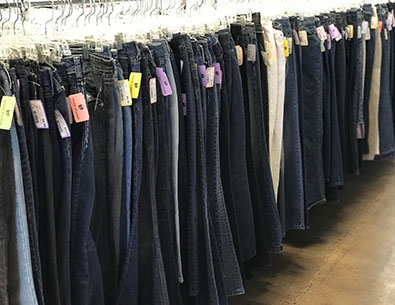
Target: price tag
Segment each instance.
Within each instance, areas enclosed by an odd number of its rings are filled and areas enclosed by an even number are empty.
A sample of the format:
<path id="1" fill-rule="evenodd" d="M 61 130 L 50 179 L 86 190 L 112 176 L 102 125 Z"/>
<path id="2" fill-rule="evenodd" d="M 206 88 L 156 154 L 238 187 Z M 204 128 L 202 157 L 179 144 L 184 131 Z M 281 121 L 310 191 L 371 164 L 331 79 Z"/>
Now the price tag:
<path id="1" fill-rule="evenodd" d="M 331 42 L 332 40 L 330 34 L 327 34 L 327 49 L 330 50 L 331 50 Z"/>
<path id="2" fill-rule="evenodd" d="M 142 73 L 138 72 L 131 72 L 129 76 L 129 80 L 130 94 L 133 99 L 137 99 L 139 95 L 141 82 L 142 77 Z"/>
<path id="3" fill-rule="evenodd" d="M 89 114 L 86 103 L 85 104 L 85 99 L 82 93 L 76 93 L 78 94 L 69 95 L 70 106 L 72 110 L 74 118 L 74 120 L 78 123 L 82 122 L 90 120 L 89 119 Z"/>
<path id="4" fill-rule="evenodd" d="M 215 82 L 216 84 L 220 84 L 221 86 L 222 82 L 222 72 L 220 68 L 220 64 L 219 63 L 215 63 L 214 65 L 215 75 Z"/>
<path id="5" fill-rule="evenodd" d="M 386 23 L 387 29 L 388 31 L 392 31 L 392 18 L 389 14 L 389 18 L 387 18 Z"/>
<path id="6" fill-rule="evenodd" d="M 308 46 L 308 42 L 307 31 L 303 30 L 304 31 L 299 31 L 299 35 L 300 45 L 303 46 Z"/>
<path id="7" fill-rule="evenodd" d="M 149 80 L 149 84 L 150 100 L 151 104 L 153 104 L 157 102 L 157 93 L 156 78 L 154 77 Z"/>
<path id="8" fill-rule="evenodd" d="M 33 117 L 33 119 L 37 129 L 49 129 L 49 125 L 46 114 L 43 104 L 41 100 L 31 100 L 29 101 L 31 110 Z"/>
<path id="9" fill-rule="evenodd" d="M 371 29 L 377 29 L 378 27 L 378 17 L 376 16 L 372 16 L 371 19 Z"/>
<path id="10" fill-rule="evenodd" d="M 292 37 L 287 37 L 288 44 L 289 54 L 292 54 L 293 50 L 293 41 Z"/>
<path id="11" fill-rule="evenodd" d="M 207 68 L 207 83 L 206 88 L 213 88 L 214 84 L 215 71 L 215 67 L 213 66 L 211 66 Z"/>
<path id="12" fill-rule="evenodd" d="M 199 67 L 199 71 L 200 77 L 202 81 L 203 86 L 206 87 L 207 87 L 207 75 L 206 66 L 204 65 L 200 65 Z"/>
<path id="13" fill-rule="evenodd" d="M 239 66 L 243 65 L 243 50 L 241 46 L 237 45 L 236 46 L 236 51 L 238 63 Z"/>
<path id="14" fill-rule="evenodd" d="M 329 30 L 329 31 L 332 39 L 336 39 L 334 40 L 339 41 L 341 38 L 342 40 L 342 35 L 339 31 L 337 27 L 333 24 L 332 24 L 328 26 Z"/>
<path id="15" fill-rule="evenodd" d="M 255 62 L 256 60 L 256 45 L 254 44 L 248 44 L 247 49 L 247 60 L 251 62 Z"/>
<path id="16" fill-rule="evenodd" d="M 386 27 L 384 30 L 385 40 L 388 40 L 388 32 Z"/>
<path id="17" fill-rule="evenodd" d="M 283 45 L 284 55 L 285 57 L 289 57 L 289 47 L 288 40 L 286 39 L 284 40 L 283 41 Z"/>
<path id="18" fill-rule="evenodd" d="M 325 41 L 327 38 L 325 30 L 323 26 L 320 26 L 316 28 L 316 30 L 317 34 L 321 41 Z"/>
<path id="19" fill-rule="evenodd" d="M 16 104 L 16 100 L 14 96 L 3 96 L 1 101 L 0 110 L 0 129 L 5 130 L 10 130 L 12 123 L 13 116 L 14 110 Z"/>
<path id="20" fill-rule="evenodd" d="M 362 24 L 362 35 L 365 40 L 370 40 L 371 36 L 370 38 L 370 32 L 369 25 L 368 21 L 363 21 Z"/>
<path id="21" fill-rule="evenodd" d="M 382 21 L 378 21 L 378 27 L 380 34 L 382 31 Z"/>
<path id="22" fill-rule="evenodd" d="M 362 38 L 362 33 L 361 26 L 358 25 L 357 28 L 357 37 L 358 39 Z"/>
<path id="23" fill-rule="evenodd" d="M 346 31 L 348 34 L 348 39 L 353 39 L 354 35 L 354 29 L 353 25 L 347 25 L 346 30 Z"/>
<path id="24" fill-rule="evenodd" d="M 131 90 L 129 86 L 129 81 L 127 80 L 119 80 L 118 83 L 118 87 L 120 99 L 120 102 L 121 106 L 131 106 L 133 101 L 132 102 L 131 94 Z"/>
<path id="25" fill-rule="evenodd" d="M 161 88 L 161 89 L 163 96 L 168 96 L 172 94 L 172 89 L 171 87 L 167 76 L 163 69 L 164 68 L 156 68 L 156 71 L 157 75 Z"/>
<path id="26" fill-rule="evenodd" d="M 58 130 L 62 138 L 69 138 L 71 135 L 68 124 L 67 123 L 63 116 L 60 112 L 59 110 L 55 109 L 55 119 L 57 124 Z"/>

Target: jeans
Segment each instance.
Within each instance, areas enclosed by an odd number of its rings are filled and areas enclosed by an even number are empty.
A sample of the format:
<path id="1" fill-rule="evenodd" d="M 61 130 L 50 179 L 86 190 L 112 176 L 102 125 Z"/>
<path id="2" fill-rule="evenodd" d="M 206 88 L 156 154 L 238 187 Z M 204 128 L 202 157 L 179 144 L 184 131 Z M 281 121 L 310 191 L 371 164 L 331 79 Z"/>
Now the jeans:
<path id="1" fill-rule="evenodd" d="M 177 101 L 171 98 L 174 94 L 176 97 L 176 90 L 171 96 L 163 96 L 161 90 L 158 90 L 157 98 L 157 102 L 151 105 L 154 121 L 156 135 L 154 145 L 157 150 L 155 157 L 156 163 L 156 195 L 160 202 L 157 206 L 159 218 L 158 219 L 159 232 L 168 290 L 170 304 L 182 304 L 179 282 L 179 265 L 176 254 L 177 247 L 175 241 L 175 222 L 172 216 L 175 214 L 174 195 L 173 159 L 172 138 L 172 130 L 169 131 L 168 126 L 171 126 L 171 106 L 178 107 Z M 170 56 L 166 44 L 154 43 L 148 46 L 153 52 L 153 56 L 157 67 L 162 68 L 167 76 L 173 71 L 167 69 L 167 64 L 170 60 Z M 178 119 L 177 115 L 173 116 Z"/>
<path id="2" fill-rule="evenodd" d="M 301 89 L 303 116 L 303 144 L 305 201 L 308 208 L 310 208 L 314 205 L 320 203 L 325 202 L 325 186 L 323 162 L 322 148 L 323 142 L 323 100 L 322 81 L 323 65 L 320 40 L 316 34 L 315 25 L 316 20 L 312 17 L 308 17 L 302 21 L 299 30 L 307 30 L 308 40 L 308 46 L 301 46 Z"/>
<path id="3" fill-rule="evenodd" d="M 142 164 L 142 123 L 142 94 L 140 93 L 137 99 L 134 99 L 131 108 L 132 147 L 131 148 L 132 164 L 131 171 L 132 177 L 131 192 L 131 211 L 127 212 L 127 207 L 125 204 L 125 211 L 122 216 L 125 223 L 124 230 L 127 238 L 126 242 L 127 248 L 125 260 L 120 278 L 117 295 L 116 304 L 120 304 L 137 303 L 138 297 L 138 284 L 139 286 L 138 276 L 139 261 L 138 238 L 140 193 L 141 186 Z M 122 50 L 119 50 L 118 57 L 119 63 L 121 64 L 125 80 L 129 77 L 130 72 L 141 72 L 140 63 L 140 51 L 136 43 L 130 42 L 122 45 Z M 126 231 L 129 227 L 130 232 Z"/>
<path id="4" fill-rule="evenodd" d="M 347 129 L 348 163 L 347 164 L 348 170 L 352 173 L 359 174 L 360 164 L 360 153 L 358 143 L 357 130 L 359 127 L 358 123 L 364 118 L 359 117 L 361 106 L 363 107 L 363 90 L 362 86 L 363 68 L 362 58 L 363 60 L 362 38 L 357 35 L 358 30 L 357 29 L 362 26 L 362 13 L 360 9 L 353 9 L 347 12 L 347 23 L 354 26 L 354 36 L 346 42 L 348 68 L 347 79 L 347 93 L 346 97 L 347 101 L 346 110 L 346 116 L 348 124 Z"/>
<path id="5" fill-rule="evenodd" d="M 235 43 L 242 46 L 244 50 L 247 50 L 249 44 L 255 46 L 255 62 L 248 61 L 246 51 L 244 53 L 244 62 L 240 69 L 243 82 L 244 94 L 244 109 L 246 117 L 247 165 L 250 185 L 251 197 L 253 205 L 256 240 L 257 258 L 261 263 L 268 264 L 269 260 L 267 251 L 279 252 L 282 248 L 281 242 L 282 238 L 281 228 L 275 198 L 270 168 L 268 152 L 266 144 L 265 133 L 263 118 L 263 107 L 260 66 L 260 57 L 258 53 L 257 39 L 254 26 L 244 26 L 237 24 L 232 24 L 231 29 L 232 35 Z"/>
<path id="6" fill-rule="evenodd" d="M 17 121 L 16 127 L 18 135 L 20 150 L 23 179 L 28 225 L 29 237 L 33 275 L 38 304 L 43 305 L 44 301 L 40 254 L 39 249 L 35 197 L 33 183 L 31 163 L 29 159 L 29 153 L 24 124 L 24 116 L 21 121 Z M 29 83 L 27 67 L 28 63 L 22 60 L 16 60 L 11 63 L 11 65 L 16 68 L 10 70 L 10 74 L 13 80 L 13 87 L 16 88 L 14 94 L 17 100 L 17 107 L 21 108 L 21 103 L 28 104 L 29 102 Z M 33 133 L 29 131 L 29 136 L 35 137 Z M 19 81 L 19 88 L 18 85 L 17 78 Z M 30 139 L 30 141 L 34 141 L 34 139 Z M 33 159 L 33 163 L 37 160 Z M 30 121 L 27 118 L 27 123 Z"/>
<path id="7" fill-rule="evenodd" d="M 371 18 L 373 14 L 373 10 L 371 5 L 366 4 L 363 6 L 364 20 L 369 22 L 370 39 L 365 41 L 365 69 L 364 90 L 364 94 L 363 98 L 364 102 L 364 115 L 365 137 L 363 140 L 363 153 L 368 155 L 369 151 L 368 137 L 369 133 L 369 105 L 371 90 L 372 82 L 373 68 L 375 53 L 375 47 L 376 33 L 375 29 L 371 29 Z"/>
<path id="8" fill-rule="evenodd" d="M 104 302 L 102 275 L 96 248 L 93 239 L 90 227 L 92 219 L 92 213 L 94 205 L 95 183 L 94 178 L 93 147 L 90 121 L 74 123 L 69 126 L 71 130 L 73 152 L 72 150 L 73 166 L 72 172 L 71 223 L 70 237 L 71 243 L 71 250 L 70 265 L 72 282 L 71 283 L 71 297 L 72 303 L 89 304 L 103 304 Z M 64 73 L 63 84 L 66 88 L 66 94 L 71 95 L 71 94 L 82 93 L 86 99 L 86 103 L 96 101 L 92 100 L 87 100 L 84 74 L 81 56 L 71 56 L 63 58 L 63 69 Z"/>
<path id="9" fill-rule="evenodd" d="M 381 33 L 382 52 L 381 69 L 380 94 L 379 107 L 379 129 L 380 157 L 385 156 L 393 153 L 395 149 L 395 144 L 392 105 L 391 93 L 390 78 L 390 49 L 391 40 L 390 33 L 385 25 L 385 21 L 387 18 L 387 10 L 381 7 L 377 9 L 379 20 L 383 22 L 383 27 Z"/>
<path id="10" fill-rule="evenodd" d="M 283 139 L 284 143 L 283 147 L 284 155 L 284 199 L 285 209 L 283 212 L 287 229 L 305 229 L 304 194 L 303 170 L 299 110 L 299 89 L 297 81 L 297 68 L 296 64 L 297 56 L 295 49 L 296 44 L 288 48 L 292 51 L 287 59 L 286 68 L 285 103 L 284 104 L 284 130 Z M 281 24 L 285 38 L 292 38 L 291 26 L 289 20 L 284 18 L 275 20 Z"/>
<path id="11" fill-rule="evenodd" d="M 95 100 L 88 104 L 92 118 L 91 122 L 94 153 L 94 160 L 96 193 L 91 227 L 98 253 L 103 276 L 103 281 L 105 304 L 112 304 L 116 296 L 116 288 L 118 284 L 119 255 L 120 220 L 122 185 L 123 147 L 123 137 L 122 114 L 118 94 L 116 69 L 114 60 L 106 56 L 91 54 L 86 70 L 88 100 Z"/>
<path id="12" fill-rule="evenodd" d="M 157 208 L 158 204 L 155 191 L 157 177 L 156 172 L 154 142 L 155 144 L 154 132 L 153 113 L 150 101 L 149 90 L 149 80 L 155 76 L 155 66 L 154 61 L 148 48 L 141 46 L 141 71 L 143 75 L 141 85 L 143 113 L 143 157 L 142 186 L 140 195 L 139 220 L 139 283 L 140 287 L 138 304 L 159 304 L 166 305 L 170 304 L 169 299 L 164 265 L 161 248 L 161 244 L 159 232 Z M 159 88 L 158 82 L 156 87 Z"/>

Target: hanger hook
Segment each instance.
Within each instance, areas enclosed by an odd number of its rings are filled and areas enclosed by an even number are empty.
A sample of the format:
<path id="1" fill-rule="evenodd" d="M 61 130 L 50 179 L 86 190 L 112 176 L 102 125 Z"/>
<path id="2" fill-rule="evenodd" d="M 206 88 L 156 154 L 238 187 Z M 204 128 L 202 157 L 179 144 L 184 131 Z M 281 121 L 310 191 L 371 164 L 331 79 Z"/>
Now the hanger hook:
<path id="1" fill-rule="evenodd" d="M 4 19 L 4 23 L 3 21 L 1 28 L 3 33 L 5 22 L 6 24 L 9 20 L 10 22 L 11 16 L 11 7 L 8 0 L 6 0 L 6 3 L 8 7 L 9 12 L 8 17 L 5 21 Z"/>
<path id="2" fill-rule="evenodd" d="M 85 13 L 85 0 L 83 0 L 82 5 L 82 12 L 81 14 L 77 16 L 75 23 L 78 27 L 78 23 L 81 16 L 82 17 Z"/>

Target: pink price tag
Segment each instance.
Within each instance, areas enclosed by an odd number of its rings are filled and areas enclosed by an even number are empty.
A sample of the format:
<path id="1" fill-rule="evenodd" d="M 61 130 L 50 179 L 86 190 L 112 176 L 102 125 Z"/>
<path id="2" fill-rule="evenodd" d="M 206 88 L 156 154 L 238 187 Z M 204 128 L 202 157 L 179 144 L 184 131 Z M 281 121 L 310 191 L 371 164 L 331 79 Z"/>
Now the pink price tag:
<path id="1" fill-rule="evenodd" d="M 215 83 L 218 84 L 222 84 L 222 72 L 220 68 L 220 64 L 219 63 L 215 63 L 214 65 L 215 71 Z"/>
<path id="2" fill-rule="evenodd" d="M 167 96 L 172 95 L 172 90 L 167 76 L 163 69 L 164 68 L 156 68 L 156 71 L 157 75 L 161 88 L 161 89 L 163 96 Z"/>
<path id="3" fill-rule="evenodd" d="M 78 123 L 86 121 L 90 120 L 89 119 L 89 114 L 86 103 L 85 104 L 85 99 L 82 93 L 76 93 L 78 94 L 69 95 L 68 97 L 70 102 L 70 106 L 72 110 L 74 118 L 74 120 Z"/>
<path id="4" fill-rule="evenodd" d="M 331 37 L 337 41 L 339 41 L 342 37 L 342 36 L 337 28 L 334 24 L 330 24 L 332 25 L 329 25 L 329 30 Z"/>
<path id="5" fill-rule="evenodd" d="M 201 80 L 202 78 L 202 83 L 205 88 L 207 85 L 207 79 L 206 66 L 204 65 L 200 65 L 199 68 L 199 72 Z"/>

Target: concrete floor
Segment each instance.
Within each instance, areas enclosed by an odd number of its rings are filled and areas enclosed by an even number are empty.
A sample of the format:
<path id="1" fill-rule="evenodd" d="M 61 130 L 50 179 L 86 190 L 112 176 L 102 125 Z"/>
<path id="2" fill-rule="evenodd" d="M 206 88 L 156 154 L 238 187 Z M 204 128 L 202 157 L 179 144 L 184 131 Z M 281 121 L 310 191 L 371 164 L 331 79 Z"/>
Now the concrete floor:
<path id="1" fill-rule="evenodd" d="M 331 202 L 313 208 L 311 212 L 311 230 L 303 232 L 293 232 L 287 236 L 283 253 L 273 257 L 273 266 L 255 270 L 253 279 L 247 281 L 246 287 L 247 295 L 231 298 L 230 305 L 386 305 L 395 304 L 395 160 L 383 160 L 363 164 L 364 168 L 360 176 L 349 177 L 346 187 L 339 202 Z"/>

